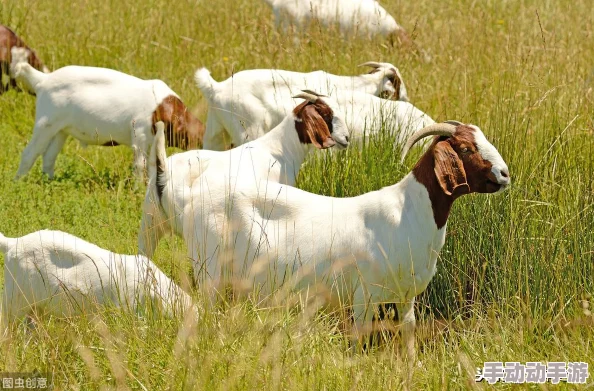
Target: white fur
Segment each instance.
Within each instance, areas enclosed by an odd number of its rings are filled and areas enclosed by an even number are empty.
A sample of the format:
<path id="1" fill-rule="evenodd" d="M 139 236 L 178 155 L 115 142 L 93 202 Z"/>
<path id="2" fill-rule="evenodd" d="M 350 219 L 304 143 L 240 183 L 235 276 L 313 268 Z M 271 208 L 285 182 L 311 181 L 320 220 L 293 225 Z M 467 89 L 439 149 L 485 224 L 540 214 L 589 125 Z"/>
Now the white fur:
<path id="1" fill-rule="evenodd" d="M 279 125 L 262 137 L 227 151 L 196 150 L 173 155 L 167 159 L 163 151 L 158 158 L 163 161 L 167 160 L 166 165 L 171 171 L 167 173 L 169 180 L 164 194 L 172 194 L 181 201 L 176 201 L 177 205 L 187 204 L 192 199 L 210 198 L 210 181 L 227 183 L 232 189 L 237 182 L 250 183 L 255 186 L 263 182 L 277 182 L 294 185 L 300 168 L 306 156 L 314 147 L 300 143 L 295 126 L 295 117 L 290 113 Z M 168 219 L 159 206 L 160 202 L 151 184 L 156 183 L 156 169 L 154 159 L 149 166 L 149 184 L 143 207 L 143 215 L 139 237 L 139 252 L 151 257 L 160 238 L 167 232 L 172 230 L 177 233 L 181 233 L 183 229 L 176 219 Z M 322 98 L 333 109 L 332 136 L 338 148 L 345 148 L 348 144 L 349 133 L 340 110 L 326 98 Z M 157 135 L 153 151 L 159 151 L 159 143 L 165 141 Z M 208 214 L 208 209 L 193 211 Z"/>
<path id="2" fill-rule="evenodd" d="M 68 136 L 76 137 L 83 145 L 101 145 L 113 141 L 119 144 L 130 146 L 134 149 L 136 174 L 142 179 L 147 154 L 153 139 L 152 126 L 152 114 L 166 96 L 176 95 L 162 80 L 144 80 L 111 69 L 79 66 L 67 66 L 47 74 L 40 72 L 24 61 L 12 62 L 11 71 L 18 80 L 22 80 L 34 90 L 37 96 L 35 124 L 32 137 L 22 154 L 20 165 L 15 178 L 19 178 L 27 174 L 38 157 L 43 154 L 43 171 L 51 178 L 54 174 L 55 161 Z"/>
<path id="3" fill-rule="evenodd" d="M 391 132 L 394 137 L 394 145 L 402 146 L 411 135 L 418 130 L 435 123 L 431 117 L 408 102 L 382 99 L 369 94 L 359 93 L 339 94 L 333 97 L 338 105 L 345 114 L 347 126 L 351 129 L 351 140 L 355 142 L 380 131 Z"/>
<path id="4" fill-rule="evenodd" d="M 227 135 L 235 146 L 240 145 L 247 141 L 257 139 L 278 124 L 296 105 L 296 100 L 291 98 L 305 88 L 323 95 L 332 96 L 344 95 L 348 97 L 358 92 L 379 95 L 385 92 L 391 96 L 395 93 L 395 87 L 386 75 L 394 72 L 401 81 L 399 95 L 401 100 L 408 100 L 404 83 L 398 69 L 390 63 L 379 63 L 380 66 L 375 73 L 356 76 L 339 76 L 320 71 L 306 73 L 269 69 L 246 70 L 237 73 L 225 81 L 217 82 L 210 76 L 210 72 L 205 67 L 196 71 L 195 78 L 197 85 L 209 103 L 208 115 L 203 144 L 205 149 L 220 150 L 225 148 Z"/>
<path id="5" fill-rule="evenodd" d="M 15 65 L 20 63 L 24 63 L 28 61 L 31 54 L 31 52 L 29 49 L 21 47 L 14 47 L 12 48 L 11 49 L 11 63 L 13 66 L 12 65 L 10 70 L 11 74 L 11 77 L 15 77 L 14 73 L 15 69 Z M 45 72 L 43 73 L 47 73 L 49 72 Z"/>
<path id="6" fill-rule="evenodd" d="M 342 33 L 346 35 L 356 34 L 369 37 L 379 35 L 386 37 L 403 29 L 387 11 L 376 0 L 264 0 L 272 7 L 275 17 L 275 24 L 282 27 L 286 31 L 289 24 L 294 24 L 302 31 L 306 30 L 313 19 L 319 20 L 324 26 L 338 25 Z"/>
<path id="7" fill-rule="evenodd" d="M 122 255 L 111 252 L 67 233 L 59 231 L 42 230 L 17 238 L 7 238 L 0 234 L 0 250 L 5 254 L 4 267 L 5 281 L 2 306 L 4 322 L 23 318 L 36 309 L 42 310 L 57 316 L 70 316 L 92 309 L 94 304 L 111 304 L 118 307 L 135 310 L 140 306 L 149 302 L 162 306 L 165 314 L 172 316 L 176 313 L 190 309 L 195 310 L 190 297 L 146 257 L 135 255 Z"/>
<path id="8" fill-rule="evenodd" d="M 498 182 L 502 183 L 509 182 L 509 171 L 507 166 L 498 152 L 495 148 L 486 138 L 483 133 L 479 131 L 480 132 L 475 132 L 475 142 L 479 152 L 484 159 L 492 162 L 493 166 L 491 170 Z M 477 126 L 471 125 L 476 130 L 480 130 Z M 499 191 L 503 191 L 502 187 Z"/>
<path id="9" fill-rule="evenodd" d="M 12 47 L 11 50 L 11 64 L 24 63 L 28 63 L 29 59 L 32 54 L 31 50 L 27 48 L 21 47 Z M 35 92 L 31 85 L 29 84 L 27 80 L 22 80 L 22 84 L 24 85 L 26 91 L 33 93 Z M 10 78 L 17 80 L 13 72 L 13 68 L 11 65 L 10 70 Z M 44 64 L 41 70 L 44 73 L 49 73 L 49 70 Z"/>
<path id="10" fill-rule="evenodd" d="M 373 306 L 379 303 L 396 303 L 408 352 L 414 351 L 412 332 L 414 325 L 414 298 L 425 290 L 436 271 L 437 257 L 444 243 L 446 227 L 437 228 L 427 188 L 410 173 L 397 184 L 353 198 L 333 198 L 309 193 L 290 186 L 268 182 L 256 186 L 251 182 L 232 182 L 210 178 L 207 198 L 201 182 L 193 182 L 184 192 L 168 191 L 159 201 L 162 209 L 176 224 L 177 233 L 183 236 L 188 246 L 188 254 L 195 263 L 195 277 L 203 283 L 221 286 L 238 279 L 262 294 L 273 292 L 283 284 L 294 281 L 294 288 L 315 291 L 314 286 L 322 284 L 344 305 L 352 307 L 356 321 L 369 321 L 374 313 Z M 166 189 L 175 187 L 176 168 L 164 166 L 165 174 L 159 178 Z M 500 170 L 506 170 L 507 166 L 501 166 L 492 162 Z M 475 128 L 477 135 L 483 135 L 479 128 Z M 510 184 L 507 178 L 501 185 Z M 149 159 L 156 159 L 153 151 Z"/>

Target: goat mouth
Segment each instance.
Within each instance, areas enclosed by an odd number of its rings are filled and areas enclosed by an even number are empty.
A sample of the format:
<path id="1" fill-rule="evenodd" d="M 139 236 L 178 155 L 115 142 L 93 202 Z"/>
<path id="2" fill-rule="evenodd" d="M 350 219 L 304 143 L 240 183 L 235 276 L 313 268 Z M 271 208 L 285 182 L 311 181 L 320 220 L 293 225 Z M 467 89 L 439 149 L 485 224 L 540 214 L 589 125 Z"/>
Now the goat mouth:
<path id="1" fill-rule="evenodd" d="M 488 192 L 492 192 L 492 193 L 501 191 L 505 189 L 507 185 L 503 184 L 502 184 L 496 181 L 493 181 L 489 179 L 487 179 L 486 187 Z"/>
<path id="2" fill-rule="evenodd" d="M 345 149 L 347 148 L 349 144 L 348 143 L 344 143 L 336 140 L 333 140 L 336 142 L 336 146 L 338 146 L 338 149 Z"/>

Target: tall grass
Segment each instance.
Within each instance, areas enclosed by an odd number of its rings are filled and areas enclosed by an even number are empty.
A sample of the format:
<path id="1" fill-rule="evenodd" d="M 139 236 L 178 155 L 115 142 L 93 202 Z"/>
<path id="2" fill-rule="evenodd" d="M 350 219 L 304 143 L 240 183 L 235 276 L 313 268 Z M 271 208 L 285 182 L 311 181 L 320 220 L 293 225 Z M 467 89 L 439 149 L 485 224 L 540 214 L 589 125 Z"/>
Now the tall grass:
<path id="1" fill-rule="evenodd" d="M 593 35 L 594 11 L 589 1 L 562 2 L 529 0 L 436 2 L 427 0 L 382 2 L 432 55 L 431 64 L 379 40 L 342 39 L 337 33 L 314 26 L 296 41 L 273 30 L 272 13 L 261 0 L 207 1 L 81 2 L 16 0 L 0 3 L 0 20 L 15 29 L 52 69 L 72 64 L 110 67 L 145 78 L 162 78 L 205 120 L 205 105 L 191 78 L 198 66 L 207 66 L 218 80 L 242 69 L 275 67 L 305 71 L 322 69 L 341 74 L 358 73 L 357 64 L 371 60 L 394 62 L 403 74 L 412 102 L 437 120 L 454 119 L 479 125 L 509 164 L 513 187 L 500 196 L 471 195 L 456 201 L 449 220 L 447 241 L 439 257 L 437 274 L 417 304 L 420 327 L 418 340 L 421 368 L 415 369 L 412 388 L 445 389 L 485 387 L 474 383 L 474 368 L 490 361 L 594 361 L 593 317 L 584 315 L 580 301 L 594 292 L 594 241 L 593 118 L 594 58 Z M 59 389 L 133 388 L 138 389 L 384 389 L 401 387 L 406 376 L 399 354 L 392 346 L 365 354 L 355 352 L 336 329 L 334 318 L 289 309 L 254 305 L 251 301 L 240 301 L 223 308 L 206 308 L 200 321 L 185 333 L 183 320 L 138 317 L 113 311 L 80 319 L 41 319 L 35 328 L 19 327 L 0 337 L 0 371 L 42 370 L 52 372 Z M 0 156 L 0 232 L 16 237 L 41 228 L 61 229 L 116 252 L 135 253 L 143 189 L 134 189 L 131 165 L 132 153 L 124 147 L 83 149 L 71 139 L 57 160 L 55 181 L 44 179 L 38 162 L 24 181 L 13 182 L 21 153 L 32 132 L 35 97 L 10 92 L 0 96 L 0 132 L 3 152 Z M 341 197 L 356 195 L 397 182 L 411 167 L 417 156 L 410 156 L 402 166 L 386 135 L 367 140 L 363 148 L 314 157 L 305 164 L 297 184 L 308 191 Z M 171 237 L 160 245 L 154 261 L 177 280 L 190 272 L 183 243 Z"/>

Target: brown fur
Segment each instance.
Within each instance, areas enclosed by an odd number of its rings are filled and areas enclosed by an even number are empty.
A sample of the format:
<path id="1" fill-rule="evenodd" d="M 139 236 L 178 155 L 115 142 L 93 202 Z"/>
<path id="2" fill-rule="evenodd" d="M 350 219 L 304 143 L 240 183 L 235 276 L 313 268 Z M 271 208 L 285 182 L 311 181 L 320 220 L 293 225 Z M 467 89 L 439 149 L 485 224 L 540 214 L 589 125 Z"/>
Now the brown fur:
<path id="1" fill-rule="evenodd" d="M 492 166 L 491 162 L 483 159 L 478 152 L 475 142 L 472 127 L 461 125 L 456 128 L 456 132 L 453 137 L 436 136 L 432 144 L 413 169 L 413 173 L 418 182 L 424 185 L 427 189 L 432 205 L 435 222 L 439 230 L 446 224 L 453 201 L 462 195 L 475 192 L 482 193 L 491 193 L 499 190 L 500 185 L 496 184 L 491 170 Z"/>
<path id="2" fill-rule="evenodd" d="M 389 75 L 389 79 L 392 83 L 395 89 L 395 92 L 391 98 L 393 100 L 400 100 L 400 93 L 401 85 L 402 81 L 401 80 L 398 76 L 395 69 L 392 68 L 394 72 L 394 74 L 390 76 Z"/>
<path id="3" fill-rule="evenodd" d="M 466 174 L 462 162 L 456 153 L 448 143 L 443 141 L 436 144 L 434 151 L 434 171 L 439 184 L 445 194 L 450 196 L 456 194 L 462 195 L 463 194 L 469 193 L 470 190 L 466 181 Z"/>
<path id="4" fill-rule="evenodd" d="M 152 116 L 153 130 L 153 134 L 156 134 L 155 124 L 159 121 L 163 121 L 165 125 L 165 130 L 167 145 L 178 147 L 184 149 L 194 149 L 201 148 L 205 128 L 202 122 L 193 116 L 180 99 L 175 96 L 171 95 L 165 98 L 154 111 Z"/>
<path id="5" fill-rule="evenodd" d="M 317 99 L 315 103 L 308 101 L 299 104 L 293 111 L 295 118 L 295 126 L 301 143 L 306 144 L 311 144 L 320 149 L 324 149 L 334 146 L 335 142 L 332 138 L 331 134 L 333 130 L 332 120 L 333 118 L 333 111 L 323 100 Z"/>
<path id="6" fill-rule="evenodd" d="M 395 88 L 395 93 L 388 95 L 388 91 L 383 91 L 380 95 L 381 98 L 389 100 L 400 100 L 400 89 L 402 81 L 398 76 L 395 69 L 391 68 L 393 71 L 393 75 L 386 75 Z M 382 71 L 378 68 L 370 70 L 369 74 L 373 74 Z"/>
<path id="7" fill-rule="evenodd" d="M 4 75 L 8 75 L 10 78 L 9 84 L 5 87 L 0 81 L 0 94 L 9 88 L 17 88 L 16 80 L 10 77 L 10 73 L 9 71 L 12 58 L 11 51 L 12 47 L 22 47 L 28 49 L 30 52 L 28 63 L 35 68 L 43 72 L 44 65 L 37 56 L 35 52 L 25 44 L 25 42 L 6 26 L 0 25 L 0 78 Z"/>

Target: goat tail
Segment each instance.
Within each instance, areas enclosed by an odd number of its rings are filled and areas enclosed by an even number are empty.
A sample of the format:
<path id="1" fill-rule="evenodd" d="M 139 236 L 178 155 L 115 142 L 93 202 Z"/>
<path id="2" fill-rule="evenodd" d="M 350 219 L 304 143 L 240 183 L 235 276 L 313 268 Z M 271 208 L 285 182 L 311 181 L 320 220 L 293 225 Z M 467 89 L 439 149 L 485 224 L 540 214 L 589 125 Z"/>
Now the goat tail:
<path id="1" fill-rule="evenodd" d="M 155 123 L 156 133 L 148 160 L 149 166 L 149 184 L 156 193 L 160 203 L 164 189 L 169 180 L 169 171 L 167 167 L 167 159 L 165 142 L 164 125 L 162 121 Z"/>
<path id="2" fill-rule="evenodd" d="M 11 50 L 11 58 L 10 71 L 11 77 L 20 81 L 24 82 L 31 91 L 35 92 L 39 83 L 46 78 L 45 72 L 41 72 L 29 64 L 29 57 L 31 56 L 31 52 L 29 49 L 21 47 L 13 47 Z"/>
<path id="3" fill-rule="evenodd" d="M 196 71 L 194 76 L 197 86 L 205 97 L 209 101 L 213 98 L 214 94 L 214 87 L 219 83 L 211 77 L 210 72 L 207 68 L 203 67 Z"/>
<path id="4" fill-rule="evenodd" d="M 0 252 L 5 253 L 13 246 L 16 239 L 10 238 L 5 237 L 1 232 L 0 234 Z"/>

